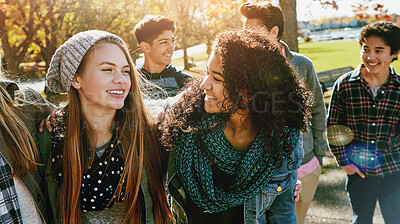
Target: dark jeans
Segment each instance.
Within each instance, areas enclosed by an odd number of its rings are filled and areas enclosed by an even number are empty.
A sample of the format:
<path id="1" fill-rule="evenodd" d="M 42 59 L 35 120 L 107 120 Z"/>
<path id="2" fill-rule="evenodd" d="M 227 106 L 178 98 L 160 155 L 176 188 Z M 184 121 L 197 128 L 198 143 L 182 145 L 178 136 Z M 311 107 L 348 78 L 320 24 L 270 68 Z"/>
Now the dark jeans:
<path id="1" fill-rule="evenodd" d="M 347 176 L 346 186 L 353 211 L 353 224 L 368 224 L 372 222 L 377 199 L 378 200 L 384 220 L 386 224 L 400 224 L 400 173 L 396 173 L 396 174 L 384 177 L 383 178 L 371 177 L 362 178 L 357 174 Z"/>

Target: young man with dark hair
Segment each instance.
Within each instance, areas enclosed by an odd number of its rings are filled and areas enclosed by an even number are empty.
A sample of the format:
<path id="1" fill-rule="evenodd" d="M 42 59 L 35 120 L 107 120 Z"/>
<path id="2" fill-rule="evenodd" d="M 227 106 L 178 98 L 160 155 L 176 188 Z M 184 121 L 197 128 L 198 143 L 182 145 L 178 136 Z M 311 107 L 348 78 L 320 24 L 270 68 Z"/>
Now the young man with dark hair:
<path id="1" fill-rule="evenodd" d="M 148 15 L 136 24 L 134 31 L 135 35 L 140 47 L 144 54 L 144 61 L 143 65 L 137 65 L 138 70 L 142 72 L 145 76 L 147 78 L 164 89 L 169 96 L 175 96 L 188 80 L 193 78 L 188 74 L 177 70 L 171 63 L 172 56 L 175 48 L 175 36 L 174 38 L 175 25 L 174 21 L 159 15 Z M 150 95 L 154 97 L 166 98 L 158 92 Z"/>
<path id="2" fill-rule="evenodd" d="M 314 97 L 314 102 L 311 108 L 312 117 L 308 123 L 309 133 L 303 136 L 305 153 L 302 164 L 298 171 L 298 178 L 302 183 L 302 189 L 299 200 L 296 204 L 296 214 L 298 223 L 304 223 L 307 211 L 312 200 L 317 186 L 322 169 L 322 157 L 327 153 L 327 144 L 323 137 L 323 133 L 326 129 L 326 109 L 324 104 L 322 91 L 311 60 L 303 55 L 291 51 L 286 44 L 281 39 L 283 35 L 284 27 L 284 18 L 280 7 L 268 2 L 262 2 L 258 3 L 245 3 L 241 5 L 240 10 L 241 15 L 245 17 L 244 24 L 244 29 L 256 29 L 276 39 L 280 44 L 282 53 L 287 58 L 297 71 L 300 76 L 304 79 L 309 88 L 313 91 Z"/>
<path id="3" fill-rule="evenodd" d="M 376 22 L 362 27 L 359 39 L 362 63 L 353 71 L 343 75 L 336 82 L 334 86 L 328 113 L 328 138 L 331 150 L 336 158 L 337 162 L 347 172 L 347 179 L 346 186 L 353 211 L 353 223 L 372 223 L 376 203 L 378 199 L 385 223 L 399 223 L 400 199 L 400 77 L 389 64 L 398 58 L 400 50 L 400 28 L 391 22 Z"/>

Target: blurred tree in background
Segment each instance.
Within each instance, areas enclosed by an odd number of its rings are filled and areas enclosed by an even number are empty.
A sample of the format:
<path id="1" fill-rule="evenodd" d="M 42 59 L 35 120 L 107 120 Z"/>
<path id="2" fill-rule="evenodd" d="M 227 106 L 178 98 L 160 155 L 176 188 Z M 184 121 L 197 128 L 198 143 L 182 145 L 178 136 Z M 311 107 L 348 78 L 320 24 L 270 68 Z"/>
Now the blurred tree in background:
<path id="1" fill-rule="evenodd" d="M 58 29 L 62 27 L 59 24 L 62 20 L 70 5 L 74 5 L 74 1 L 55 1 L 33 0 L 26 1 L 22 0 L 7 0 L 0 3 L 0 34 L 4 57 L 8 71 L 12 74 L 18 73 L 18 67 L 21 62 L 25 61 L 27 56 L 32 57 L 37 57 L 39 53 L 42 59 L 47 59 L 49 49 L 58 44 L 55 43 Z"/>
<path id="2" fill-rule="evenodd" d="M 218 33 L 223 30 L 236 28 L 240 29 L 242 23 L 240 14 L 237 8 L 245 1 L 241 0 L 170 0 L 167 9 L 170 13 L 166 15 L 177 22 L 177 30 L 175 34 L 177 41 L 177 47 L 183 49 L 184 55 L 184 65 L 185 69 L 189 69 L 187 53 L 187 48 L 195 44 L 206 43 L 207 49 L 207 53 L 210 54 L 213 40 Z"/>
<path id="3" fill-rule="evenodd" d="M 0 35 L 2 54 L 7 69 L 11 75 L 19 73 L 19 63 L 38 59 L 44 61 L 47 68 L 56 49 L 71 36 L 84 30 L 95 29 L 105 30 L 116 34 L 125 40 L 131 49 L 136 48 L 136 41 L 132 30 L 135 23 L 148 13 L 144 11 L 137 5 L 146 5 L 148 1 L 142 0 L 44 0 L 0 0 Z"/>

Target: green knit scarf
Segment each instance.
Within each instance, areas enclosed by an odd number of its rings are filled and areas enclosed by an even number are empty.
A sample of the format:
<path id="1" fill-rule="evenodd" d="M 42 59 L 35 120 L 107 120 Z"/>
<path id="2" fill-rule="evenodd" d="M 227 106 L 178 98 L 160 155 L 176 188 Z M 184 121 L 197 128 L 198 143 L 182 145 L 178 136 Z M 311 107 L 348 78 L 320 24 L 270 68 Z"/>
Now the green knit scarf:
<path id="1" fill-rule="evenodd" d="M 271 150 L 264 150 L 272 147 L 272 140 L 265 137 L 265 129 L 260 129 L 254 141 L 245 152 L 236 151 L 226 138 L 223 132 L 222 127 L 217 125 L 216 127 L 207 129 L 198 133 L 181 132 L 175 141 L 176 146 L 172 153 L 175 167 L 187 193 L 188 193 L 195 204 L 206 211 L 211 213 L 220 212 L 242 204 L 254 197 L 267 185 L 277 167 L 278 162 L 273 162 Z M 233 175 L 234 179 L 231 185 L 224 189 L 214 184 L 210 161 L 214 162 L 218 168 L 227 174 Z M 207 114 L 202 117 L 201 121 L 202 127 L 209 127 L 215 124 L 221 124 L 222 120 L 216 114 Z M 285 128 L 285 131 L 289 133 L 289 145 L 294 149 L 299 139 L 300 131 L 296 129 Z M 273 138 L 281 138 L 286 135 L 273 133 Z M 286 160 L 288 158 L 283 158 L 282 161 Z M 282 138 L 279 142 L 283 142 Z"/>

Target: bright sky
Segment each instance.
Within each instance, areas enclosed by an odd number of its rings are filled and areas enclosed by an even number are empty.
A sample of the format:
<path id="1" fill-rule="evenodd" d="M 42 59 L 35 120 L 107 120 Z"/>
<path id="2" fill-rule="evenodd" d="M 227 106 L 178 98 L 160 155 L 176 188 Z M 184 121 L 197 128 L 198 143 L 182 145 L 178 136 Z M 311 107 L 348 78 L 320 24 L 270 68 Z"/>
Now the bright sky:
<path id="1" fill-rule="evenodd" d="M 320 19 L 324 17 L 331 17 L 336 16 L 334 17 L 345 16 L 354 16 L 351 5 L 364 2 L 368 0 L 337 0 L 338 4 L 339 10 L 335 10 L 328 6 L 325 10 L 320 4 L 318 0 L 297 0 L 297 15 L 298 21 L 306 21 Z M 386 10 L 387 8 L 389 14 L 395 13 L 400 14 L 400 0 L 376 0 L 374 1 L 383 5 Z"/>

